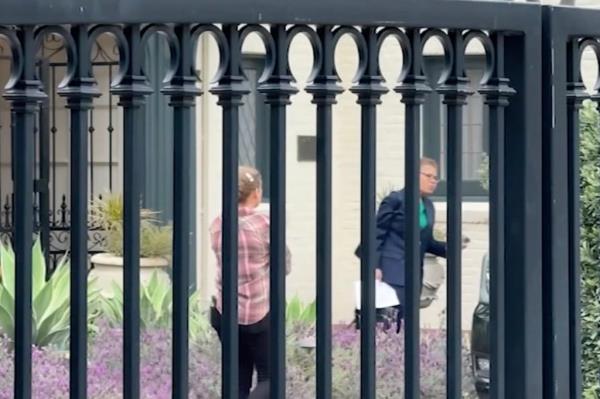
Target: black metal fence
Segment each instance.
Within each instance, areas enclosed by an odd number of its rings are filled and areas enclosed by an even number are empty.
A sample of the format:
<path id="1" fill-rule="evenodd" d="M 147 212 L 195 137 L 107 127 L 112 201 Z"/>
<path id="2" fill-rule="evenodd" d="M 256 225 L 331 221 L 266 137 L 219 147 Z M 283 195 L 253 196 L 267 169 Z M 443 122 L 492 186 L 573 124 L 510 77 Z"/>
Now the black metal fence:
<path id="1" fill-rule="evenodd" d="M 39 105 L 35 121 L 34 136 L 35 153 L 34 208 L 34 231 L 40 238 L 46 255 L 48 272 L 52 271 L 60 259 L 69 252 L 70 240 L 69 165 L 60 154 L 61 150 L 68 148 L 69 123 L 56 116 L 65 111 L 58 93 L 58 84 L 68 65 L 56 60 L 64 51 L 65 47 L 59 35 L 49 35 L 43 38 L 39 59 L 37 60 L 38 76 L 47 96 Z M 120 189 L 115 183 L 114 175 L 117 170 L 117 160 L 114 153 L 115 129 L 113 122 L 115 109 L 113 97 L 108 95 L 107 115 L 106 120 L 99 121 L 94 118 L 94 109 L 89 110 L 89 197 L 102 197 L 102 193 Z M 14 184 L 13 149 L 4 157 L 0 156 L 2 167 L 0 174 L 0 196 L 2 200 L 0 230 L 0 239 L 4 242 L 10 241 L 13 229 L 14 207 Z M 91 60 L 93 69 L 98 76 L 97 82 L 101 91 L 108 94 L 114 72 L 118 64 L 114 59 L 119 55 L 97 41 L 93 46 Z M 105 245 L 105 233 L 89 222 L 88 245 L 88 254 L 103 252 Z M 8 78 L 11 61 L 10 50 L 2 46 L 0 50 L 0 64 L 7 73 L 3 78 Z M 2 145 L 11 146 L 14 140 L 7 128 L 2 138 Z M 3 101 L 2 108 L 8 107 Z M 98 155 L 101 155 L 101 160 L 97 160 Z M 106 122 L 106 126 L 98 124 Z"/>
<path id="2" fill-rule="evenodd" d="M 193 167 L 188 149 L 195 131 L 191 116 L 199 93 L 194 69 L 195 41 L 203 33 L 215 37 L 220 53 L 219 77 L 211 89 L 223 111 L 223 306 L 222 397 L 237 398 L 237 185 L 239 110 L 248 87 L 241 69 L 241 44 L 250 33 L 258 33 L 266 47 L 266 71 L 258 88 L 270 109 L 271 264 L 284 264 L 286 236 L 286 108 L 297 91 L 288 67 L 288 49 L 295 35 L 307 35 L 315 53 L 314 69 L 308 89 L 316 106 L 317 152 L 317 398 L 331 398 L 331 392 L 332 112 L 341 90 L 333 56 L 340 37 L 348 35 L 355 41 L 359 56 L 359 73 L 352 90 L 361 109 L 361 235 L 362 243 L 361 398 L 376 398 L 374 277 L 375 185 L 377 108 L 385 91 L 379 65 L 379 50 L 384 39 L 392 36 L 399 42 L 403 56 L 402 75 L 393 90 L 399 94 L 398 111 L 405 110 L 405 174 L 408 218 L 406 222 L 407 278 L 405 398 L 419 398 L 419 269 L 418 190 L 421 110 L 426 92 L 437 89 L 447 107 L 448 235 L 447 397 L 461 398 L 461 152 L 462 110 L 470 93 L 464 70 L 466 44 L 478 39 L 485 50 L 486 70 L 480 90 L 489 112 L 490 160 L 491 359 L 491 394 L 493 398 L 580 398 L 578 315 L 578 225 L 577 110 L 583 96 L 579 69 L 580 47 L 590 46 L 599 54 L 598 11 L 548 8 L 529 4 L 422 0 L 366 2 L 358 0 L 305 1 L 301 2 L 214 0 L 200 2 L 143 0 L 90 2 L 67 0 L 33 4 L 4 0 L 0 32 L 12 49 L 12 77 L 2 95 L 11 103 L 14 138 L 14 217 L 12 229 L 16 260 L 15 398 L 31 398 L 31 241 L 34 223 L 34 137 L 37 109 L 46 96 L 35 67 L 39 44 L 48 33 L 62 37 L 67 55 L 67 80 L 57 89 L 70 111 L 70 250 L 72 262 L 71 301 L 70 397 L 86 398 L 86 317 L 88 166 L 88 144 L 94 99 L 101 94 L 92 72 L 91 50 L 99 34 L 113 35 L 119 51 L 119 69 L 111 89 L 123 110 L 124 274 L 124 398 L 140 397 L 139 350 L 139 238 L 142 159 L 137 145 L 144 140 L 144 104 L 151 91 L 143 72 L 144 45 L 153 33 L 165 36 L 171 55 L 170 78 L 162 90 L 174 112 L 174 194 L 178 205 L 174 211 L 173 277 L 173 399 L 188 396 L 188 312 L 190 207 L 192 194 L 183 172 Z M 282 268 L 271 269 L 272 398 L 285 398 L 285 276 Z M 444 47 L 446 66 L 439 85 L 430 88 L 423 72 L 423 42 L 437 36 Z"/>

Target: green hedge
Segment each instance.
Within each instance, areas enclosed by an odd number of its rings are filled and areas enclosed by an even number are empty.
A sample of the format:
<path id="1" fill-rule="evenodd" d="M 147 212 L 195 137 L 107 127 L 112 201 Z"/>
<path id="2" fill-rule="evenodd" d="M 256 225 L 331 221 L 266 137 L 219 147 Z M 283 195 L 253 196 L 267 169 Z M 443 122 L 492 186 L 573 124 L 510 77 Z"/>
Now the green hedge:
<path id="1" fill-rule="evenodd" d="M 584 395 L 585 399 L 600 398 L 600 384 L 599 380 L 600 370 L 600 142 L 599 115 L 594 104 L 590 102 L 586 102 L 581 113 L 580 147 L 581 161 L 581 255 L 582 277 L 581 293 L 582 319 L 582 335 Z"/>

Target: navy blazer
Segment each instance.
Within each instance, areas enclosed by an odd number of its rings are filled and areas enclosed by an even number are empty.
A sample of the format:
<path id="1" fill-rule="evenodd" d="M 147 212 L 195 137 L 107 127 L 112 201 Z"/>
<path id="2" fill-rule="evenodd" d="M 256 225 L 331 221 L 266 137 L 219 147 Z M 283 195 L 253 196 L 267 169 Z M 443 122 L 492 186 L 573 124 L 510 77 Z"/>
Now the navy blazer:
<path id="1" fill-rule="evenodd" d="M 383 199 L 377 212 L 376 227 L 376 267 L 382 269 L 383 281 L 396 286 L 405 286 L 405 216 L 405 194 L 404 190 L 392 192 Z M 420 231 L 420 253 L 421 279 L 425 253 L 427 252 L 440 257 L 446 257 L 446 244 L 436 240 L 433 236 L 433 229 L 435 221 L 435 210 L 431 199 L 423 197 L 428 222 L 427 226 Z M 357 249 L 357 255 L 360 255 L 360 249 Z"/>

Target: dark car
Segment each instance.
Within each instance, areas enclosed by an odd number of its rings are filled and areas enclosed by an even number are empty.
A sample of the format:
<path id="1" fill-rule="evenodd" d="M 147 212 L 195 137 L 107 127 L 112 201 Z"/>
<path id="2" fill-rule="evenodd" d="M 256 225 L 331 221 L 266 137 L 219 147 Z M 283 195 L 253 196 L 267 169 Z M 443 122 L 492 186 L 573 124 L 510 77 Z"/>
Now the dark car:
<path id="1" fill-rule="evenodd" d="M 489 258 L 487 254 L 483 257 L 480 287 L 480 294 L 478 303 L 473 313 L 471 337 L 471 351 L 472 369 L 475 382 L 475 387 L 477 392 L 481 398 L 486 398 L 489 391 L 490 379 L 490 350 L 489 327 L 490 317 L 489 294 L 490 281 L 489 264 Z"/>

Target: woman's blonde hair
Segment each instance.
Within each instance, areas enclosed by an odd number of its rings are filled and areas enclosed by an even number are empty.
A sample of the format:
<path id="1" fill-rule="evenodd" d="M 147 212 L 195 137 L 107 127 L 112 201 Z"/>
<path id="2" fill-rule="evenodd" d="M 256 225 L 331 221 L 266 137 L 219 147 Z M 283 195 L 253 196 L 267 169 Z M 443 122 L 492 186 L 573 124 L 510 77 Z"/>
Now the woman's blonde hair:
<path id="1" fill-rule="evenodd" d="M 238 187 L 238 202 L 241 203 L 245 202 L 252 193 L 262 187 L 262 182 L 260 173 L 255 168 L 248 166 L 239 166 Z"/>

